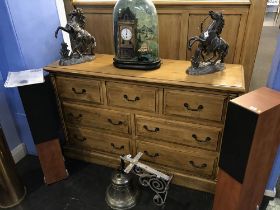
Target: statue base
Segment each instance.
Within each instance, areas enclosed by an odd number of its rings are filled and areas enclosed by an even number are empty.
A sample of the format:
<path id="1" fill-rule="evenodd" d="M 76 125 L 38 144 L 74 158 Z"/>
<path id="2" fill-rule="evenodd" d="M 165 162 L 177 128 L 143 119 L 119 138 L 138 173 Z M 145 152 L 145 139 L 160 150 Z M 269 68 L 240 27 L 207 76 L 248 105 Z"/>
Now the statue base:
<path id="1" fill-rule="evenodd" d="M 66 66 L 71 65 L 78 64 L 94 60 L 95 58 L 95 56 L 93 55 L 83 55 L 80 57 L 74 57 L 64 58 L 60 59 L 59 64 L 59 65 Z"/>
<path id="2" fill-rule="evenodd" d="M 208 64 L 203 63 L 197 68 L 192 67 L 192 66 L 187 69 L 186 73 L 190 75 L 200 75 L 209 74 L 224 70 L 225 69 L 225 65 L 224 63 Z"/>

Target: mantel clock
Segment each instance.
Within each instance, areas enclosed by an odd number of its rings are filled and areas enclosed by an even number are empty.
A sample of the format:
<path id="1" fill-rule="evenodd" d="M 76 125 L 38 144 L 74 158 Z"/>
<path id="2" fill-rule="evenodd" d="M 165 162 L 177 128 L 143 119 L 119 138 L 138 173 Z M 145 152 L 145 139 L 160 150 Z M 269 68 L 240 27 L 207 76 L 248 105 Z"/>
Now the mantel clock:
<path id="1" fill-rule="evenodd" d="M 161 63 L 158 54 L 159 54 L 158 35 L 158 19 L 155 7 L 151 0 L 118 0 L 114 8 L 114 38 L 115 50 L 114 65 L 119 68 L 134 69 L 146 70 L 150 70 L 159 68 Z"/>

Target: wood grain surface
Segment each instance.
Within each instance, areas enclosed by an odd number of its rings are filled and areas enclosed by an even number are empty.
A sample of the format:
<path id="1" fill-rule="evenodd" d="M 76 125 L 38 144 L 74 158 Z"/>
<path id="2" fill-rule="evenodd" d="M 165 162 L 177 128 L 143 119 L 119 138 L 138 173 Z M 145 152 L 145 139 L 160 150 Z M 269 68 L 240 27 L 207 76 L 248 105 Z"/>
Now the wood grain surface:
<path id="1" fill-rule="evenodd" d="M 116 167 L 120 163 L 119 155 L 124 153 L 134 155 L 139 151 L 144 152 L 143 161 L 156 168 L 174 176 L 173 183 L 188 187 L 214 193 L 215 185 L 225 113 L 227 108 L 227 102 L 245 91 L 243 66 L 234 64 L 226 64 L 227 69 L 218 73 L 200 76 L 191 76 L 184 73 L 191 62 L 176 60 L 164 59 L 161 69 L 150 71 L 116 69 L 112 64 L 113 56 L 105 54 L 97 54 L 95 61 L 69 66 L 59 66 L 57 62 L 44 68 L 51 73 L 53 84 L 55 88 L 61 118 L 64 128 L 66 139 L 64 150 L 66 156 L 112 167 Z M 202 110 L 196 110 L 200 105 L 204 106 Z M 86 93 L 80 94 L 85 89 Z"/>
<path id="2" fill-rule="evenodd" d="M 46 70 L 50 72 L 69 73 L 73 75 L 81 75 L 124 80 L 133 81 L 146 82 L 167 85 L 175 85 L 187 87 L 194 87 L 210 89 L 222 91 L 245 92 L 244 74 L 243 66 L 236 64 L 226 64 L 226 70 L 212 74 L 197 76 L 187 75 L 186 72 L 187 68 L 191 65 L 189 61 L 172 60 L 166 59 L 162 60 L 162 64 L 160 69 L 151 71 L 131 70 L 120 69 L 113 67 L 113 56 L 105 54 L 97 54 L 95 60 L 86 63 L 68 66 L 58 66 L 58 61 L 44 68 Z"/>

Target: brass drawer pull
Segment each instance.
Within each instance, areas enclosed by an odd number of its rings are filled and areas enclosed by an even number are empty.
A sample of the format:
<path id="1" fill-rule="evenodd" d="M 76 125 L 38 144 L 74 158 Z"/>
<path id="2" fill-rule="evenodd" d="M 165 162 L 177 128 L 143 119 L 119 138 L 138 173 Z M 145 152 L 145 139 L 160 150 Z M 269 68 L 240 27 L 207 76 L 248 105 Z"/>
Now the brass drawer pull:
<path id="1" fill-rule="evenodd" d="M 114 122 L 113 123 L 112 119 L 108 119 L 109 120 L 107 121 L 113 125 L 122 125 L 124 123 L 122 121 Z"/>
<path id="2" fill-rule="evenodd" d="M 72 88 L 72 91 L 76 94 L 85 94 L 86 93 L 86 89 L 82 89 L 80 92 L 78 91 L 74 88 Z"/>
<path id="3" fill-rule="evenodd" d="M 75 117 L 73 113 L 68 113 L 68 117 L 72 119 L 79 120 L 84 116 L 81 114 L 80 114 L 76 116 Z"/>
<path id="4" fill-rule="evenodd" d="M 130 98 L 126 95 L 122 96 L 128 101 L 131 102 L 135 102 L 141 99 L 139 98 L 141 97 L 136 96 L 135 99 L 128 99 Z"/>
<path id="5" fill-rule="evenodd" d="M 124 149 L 124 145 L 123 145 L 119 147 L 115 146 L 114 142 L 113 144 L 112 142 L 111 145 L 114 149 L 119 150 L 123 150 Z"/>
<path id="6" fill-rule="evenodd" d="M 197 165 L 193 162 L 195 161 L 189 161 L 190 164 L 195 168 L 202 169 L 207 167 L 207 164 L 204 163 L 200 165 Z"/>
<path id="7" fill-rule="evenodd" d="M 153 158 L 160 156 L 159 155 L 159 153 L 157 153 L 153 154 L 153 155 L 148 153 L 148 151 L 144 151 L 144 155 L 145 153 L 148 157 Z"/>
<path id="8" fill-rule="evenodd" d="M 204 107 L 202 106 L 204 105 L 200 105 L 196 108 L 198 109 L 191 108 L 189 104 L 188 103 L 184 103 L 184 106 L 187 110 L 192 111 L 202 111 Z"/>
<path id="9" fill-rule="evenodd" d="M 74 139 L 75 139 L 81 142 L 83 142 L 87 140 L 87 138 L 86 137 L 82 137 L 80 138 L 75 134 L 73 135 Z"/>
<path id="10" fill-rule="evenodd" d="M 205 140 L 202 140 L 198 139 L 198 137 L 194 134 L 191 136 L 198 142 L 202 143 L 210 141 L 212 139 L 210 137 L 206 137 Z"/>
<path id="11" fill-rule="evenodd" d="M 149 129 L 147 125 L 142 126 L 146 129 L 145 130 L 149 131 L 150 132 L 158 132 L 160 129 L 157 127 L 153 129 Z"/>

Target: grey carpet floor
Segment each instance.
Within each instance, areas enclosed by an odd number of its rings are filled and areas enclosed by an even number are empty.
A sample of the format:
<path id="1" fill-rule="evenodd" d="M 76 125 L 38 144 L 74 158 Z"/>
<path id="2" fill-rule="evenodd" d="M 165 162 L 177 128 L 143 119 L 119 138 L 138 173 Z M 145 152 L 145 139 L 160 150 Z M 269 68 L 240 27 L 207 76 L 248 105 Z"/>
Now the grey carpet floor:
<path id="1" fill-rule="evenodd" d="M 274 53 L 276 48 L 277 42 L 277 38 L 279 34 L 279 28 L 274 26 L 265 26 L 262 31 L 257 55 L 256 59 L 253 73 L 250 88 L 250 90 L 254 90 L 261 87 L 265 86 L 267 82 L 268 77 L 271 67 L 271 65 Z"/>

